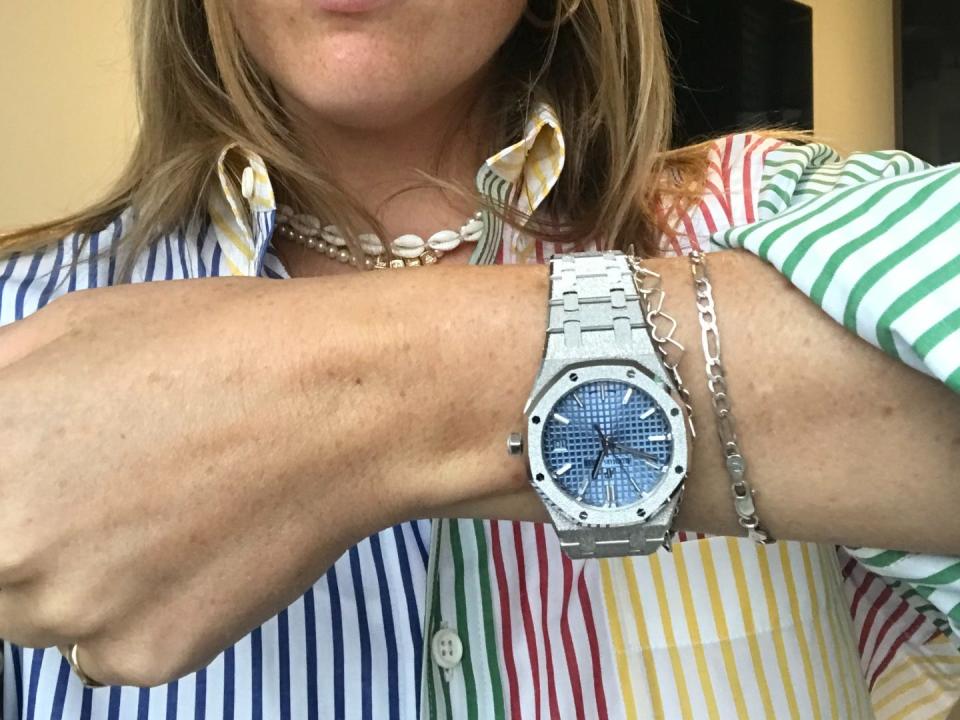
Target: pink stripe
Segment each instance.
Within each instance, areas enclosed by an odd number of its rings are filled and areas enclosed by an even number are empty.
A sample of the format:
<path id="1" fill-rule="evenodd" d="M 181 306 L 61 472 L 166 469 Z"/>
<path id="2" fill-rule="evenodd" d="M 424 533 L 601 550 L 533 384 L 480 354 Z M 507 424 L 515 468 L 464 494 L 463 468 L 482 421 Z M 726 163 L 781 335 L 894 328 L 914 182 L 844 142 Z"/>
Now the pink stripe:
<path id="1" fill-rule="evenodd" d="M 526 588 L 526 574 L 521 529 L 521 524 L 517 522 L 512 522 L 513 528 L 514 543 L 517 559 L 519 585 L 518 590 L 529 662 L 532 674 L 536 712 L 536 718 L 541 718 L 541 694 L 539 668 L 539 657 L 538 646 L 533 626 L 533 619 Z"/>
<path id="2" fill-rule="evenodd" d="M 561 613 L 561 634 L 567 668 L 572 690 L 577 720 L 585 720 L 584 703 L 581 682 L 579 672 L 579 666 L 573 644 L 569 620 L 569 605 L 572 589 L 572 580 L 573 571 L 571 559 L 561 552 L 561 561 L 563 572 L 563 597 Z"/>
<path id="3" fill-rule="evenodd" d="M 490 523 L 491 537 L 491 550 L 497 583 L 502 632 L 502 649 L 509 688 L 510 716 L 515 720 L 521 720 L 521 711 L 519 695 L 519 687 L 516 666 L 513 650 L 512 624 L 506 574 L 500 539 L 500 522 L 495 520 Z"/>
<path id="4" fill-rule="evenodd" d="M 535 527 L 536 543 L 540 574 L 541 630 L 543 637 L 546 663 L 548 686 L 548 697 L 551 718 L 560 718 L 557 695 L 550 638 L 551 626 L 548 616 L 548 595 L 550 574 L 547 564 L 547 553 L 543 523 L 537 523 Z"/>
<path id="5" fill-rule="evenodd" d="M 745 152 L 745 157 L 743 177 L 745 209 L 746 222 L 753 223 L 756 219 L 756 212 L 754 204 L 754 198 L 752 178 L 752 158 L 754 153 L 758 146 L 762 144 L 764 138 L 761 136 L 751 143 Z M 747 136 L 748 142 L 751 136 Z"/>
<path id="6" fill-rule="evenodd" d="M 734 136 L 727 136 L 725 144 L 723 160 L 722 164 L 723 170 L 723 185 L 726 191 L 726 209 L 730 228 L 734 225 L 735 219 L 732 212 L 731 179 L 731 158 L 733 147 Z"/>
<path id="7" fill-rule="evenodd" d="M 594 693 L 596 701 L 599 718 L 607 718 L 608 716 L 601 666 L 599 645 L 590 597 L 587 588 L 585 577 L 585 573 L 581 572 L 578 581 L 578 592 L 583 613 L 592 664 Z"/>

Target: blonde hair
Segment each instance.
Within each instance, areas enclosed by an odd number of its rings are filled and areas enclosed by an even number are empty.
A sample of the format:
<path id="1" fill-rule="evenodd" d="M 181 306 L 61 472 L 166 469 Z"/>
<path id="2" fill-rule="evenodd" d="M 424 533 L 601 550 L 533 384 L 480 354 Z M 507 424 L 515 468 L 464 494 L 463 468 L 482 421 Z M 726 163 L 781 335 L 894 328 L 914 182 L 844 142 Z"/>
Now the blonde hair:
<path id="1" fill-rule="evenodd" d="M 521 217 L 509 207 L 490 208 L 532 235 L 570 243 L 601 235 L 610 248 L 634 244 L 647 254 L 655 254 L 656 205 L 663 190 L 692 198 L 706 168 L 706 144 L 668 153 L 673 115 L 672 82 L 657 0 L 531 0 L 524 17 L 501 49 L 494 92 L 498 93 L 490 152 L 512 142 L 523 126 L 530 105 L 540 92 L 549 97 L 560 119 L 567 146 L 566 165 L 555 188 L 533 218 Z M 0 253 L 35 249 L 69 233 L 89 234 L 102 229 L 127 208 L 135 209 L 135 220 L 122 239 L 118 277 L 126 277 L 136 257 L 154 239 L 206 214 L 205 198 L 222 148 L 234 142 L 264 157 L 278 196 L 293 199 L 312 213 L 341 225 L 354 246 L 358 227 L 380 225 L 319 168 L 309 165 L 268 80 L 243 47 L 225 0 L 133 0 L 133 16 L 136 81 L 141 124 L 137 143 L 122 175 L 104 199 L 74 215 L 0 236 Z M 667 166 L 675 171 L 669 175 L 687 179 L 664 184 Z M 230 167 L 234 182 L 242 167 Z"/>

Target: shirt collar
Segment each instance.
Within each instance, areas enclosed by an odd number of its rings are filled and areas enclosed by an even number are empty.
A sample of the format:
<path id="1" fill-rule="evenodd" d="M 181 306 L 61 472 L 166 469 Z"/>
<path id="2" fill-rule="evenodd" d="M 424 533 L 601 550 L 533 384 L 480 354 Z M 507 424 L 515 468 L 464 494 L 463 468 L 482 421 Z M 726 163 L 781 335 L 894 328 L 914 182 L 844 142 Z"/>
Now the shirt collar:
<path id="1" fill-rule="evenodd" d="M 254 276 L 260 274 L 275 222 L 276 202 L 266 165 L 261 157 L 236 143 L 223 147 L 217 162 L 218 183 L 208 197 L 208 208 L 211 224 L 227 266 L 233 275 Z M 481 166 L 477 175 L 477 186 L 481 193 L 503 201 L 519 186 L 517 209 L 530 214 L 537 209 L 556 184 L 565 163 L 565 145 L 556 111 L 547 103 L 539 100 L 531 109 L 521 139 L 491 156 Z M 489 257 L 491 248 L 498 244 L 501 227 L 499 222 L 486 222 L 488 232 L 478 245 L 474 258 Z M 238 153 L 245 165 L 240 178 L 231 174 L 227 160 L 230 153 Z"/>

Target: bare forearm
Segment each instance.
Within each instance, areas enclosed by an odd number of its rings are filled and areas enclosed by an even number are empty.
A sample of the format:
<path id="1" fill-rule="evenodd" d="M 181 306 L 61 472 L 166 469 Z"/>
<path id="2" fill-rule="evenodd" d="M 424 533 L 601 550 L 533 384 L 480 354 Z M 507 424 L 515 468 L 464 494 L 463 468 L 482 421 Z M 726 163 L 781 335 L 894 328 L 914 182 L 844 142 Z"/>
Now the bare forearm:
<path id="1" fill-rule="evenodd" d="M 763 520 L 776 537 L 954 553 L 960 552 L 960 494 L 954 484 L 960 453 L 960 401 L 939 384 L 892 360 L 836 325 L 776 272 L 751 256 L 731 252 L 710 257 L 723 341 L 723 355 L 742 443 Z M 522 409 L 541 359 L 546 316 L 547 270 L 540 266 L 481 268 L 452 267 L 379 280 L 368 278 L 325 283 L 323 295 L 341 312 L 324 322 L 323 367 L 315 367 L 316 423 L 329 429 L 320 452 L 347 477 L 374 475 L 395 518 L 455 515 L 544 520 L 546 516 L 527 484 L 524 460 L 506 454 L 505 437 L 522 426 Z M 655 261 L 664 278 L 670 311 L 678 317 L 680 338 L 688 349 L 680 366 L 692 393 L 698 431 L 692 470 L 679 522 L 683 527 L 704 532 L 738 534 L 707 391 L 689 271 L 682 260 Z"/>

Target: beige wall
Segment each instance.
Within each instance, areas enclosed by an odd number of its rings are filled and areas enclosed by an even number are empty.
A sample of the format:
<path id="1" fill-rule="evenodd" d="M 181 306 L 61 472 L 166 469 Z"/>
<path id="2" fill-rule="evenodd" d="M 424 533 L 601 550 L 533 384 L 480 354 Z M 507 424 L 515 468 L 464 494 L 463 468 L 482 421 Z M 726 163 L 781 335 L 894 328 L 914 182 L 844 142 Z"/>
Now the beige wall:
<path id="1" fill-rule="evenodd" d="M 0 5 L 0 93 L 4 107 L 0 115 L 0 153 L 5 170 L 0 176 L 0 229 L 38 221 L 79 208 L 97 196 L 116 175 L 128 153 L 135 131 L 135 114 L 128 45 L 126 12 L 131 0 L 3 0 Z"/>
<path id="2" fill-rule="evenodd" d="M 9 0 L 0 3 L 0 92 L 5 108 L 0 115 L 0 152 L 6 171 L 0 175 L 0 229 L 37 221 L 81 207 L 105 189 L 123 163 L 136 129 L 125 15 L 130 0 Z M 818 132 L 849 150 L 893 147 L 895 142 L 893 69 L 892 0 L 802 0 L 815 8 L 815 121 Z"/>
<path id="3" fill-rule="evenodd" d="M 896 142 L 894 70 L 894 36 L 892 0 L 800 0 L 814 9 L 814 94 L 815 130 L 848 151 L 894 148 Z"/>

